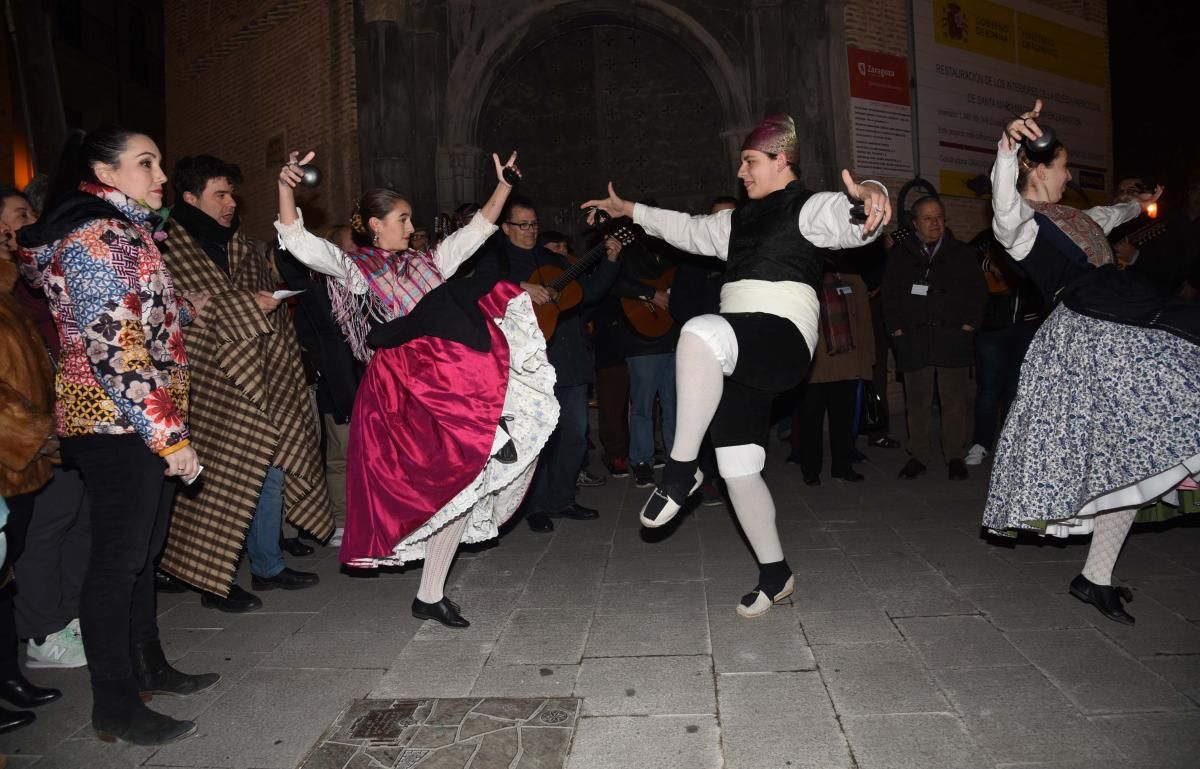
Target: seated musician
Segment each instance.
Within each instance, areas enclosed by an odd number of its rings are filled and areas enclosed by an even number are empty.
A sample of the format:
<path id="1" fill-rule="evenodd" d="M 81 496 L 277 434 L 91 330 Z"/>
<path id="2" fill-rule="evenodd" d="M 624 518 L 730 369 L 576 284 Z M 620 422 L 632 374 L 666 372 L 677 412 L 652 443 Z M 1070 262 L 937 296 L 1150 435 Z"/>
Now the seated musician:
<path id="1" fill-rule="evenodd" d="M 555 329 L 548 342 L 548 356 L 557 376 L 555 391 L 560 407 L 559 423 L 541 455 L 533 484 L 525 503 L 525 518 L 531 529 L 538 532 L 553 532 L 552 516 L 581 520 L 596 519 L 600 513 L 576 502 L 576 482 L 586 449 L 588 386 L 594 379 L 594 366 L 582 311 L 606 295 L 618 273 L 617 256 L 620 246 L 610 238 L 607 255 L 593 271 L 578 278 L 583 292 L 583 302 L 560 315 Z M 539 242 L 539 216 L 532 200 L 515 195 L 510 198 L 500 221 L 503 235 L 491 252 L 480 256 L 477 270 L 519 283 L 530 295 L 535 307 L 554 303 L 558 298 L 557 292 L 530 279 L 540 267 L 568 268 L 568 264 L 560 254 L 551 251 Z"/>

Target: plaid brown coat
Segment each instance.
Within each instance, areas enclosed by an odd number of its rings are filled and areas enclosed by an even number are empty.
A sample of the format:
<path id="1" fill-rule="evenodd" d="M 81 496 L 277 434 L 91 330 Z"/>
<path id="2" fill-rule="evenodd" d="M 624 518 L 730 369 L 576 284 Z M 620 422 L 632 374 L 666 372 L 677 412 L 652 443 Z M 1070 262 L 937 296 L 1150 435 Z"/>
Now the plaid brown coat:
<path id="1" fill-rule="evenodd" d="M 334 529 L 313 410 L 304 379 L 296 337 L 285 306 L 265 317 L 255 302 L 255 291 L 273 289 L 266 257 L 260 247 L 238 231 L 228 246 L 230 275 L 226 275 L 182 226 L 171 220 L 161 250 L 177 291 L 206 291 L 211 297 L 201 316 L 206 327 L 185 327 L 185 344 L 192 372 L 190 426 L 192 443 L 204 468 L 200 482 L 177 493 L 161 566 L 164 571 L 203 590 L 226 596 L 233 581 L 247 532 L 267 470 L 272 464 L 285 470 L 285 514 L 290 522 L 324 540 Z"/>

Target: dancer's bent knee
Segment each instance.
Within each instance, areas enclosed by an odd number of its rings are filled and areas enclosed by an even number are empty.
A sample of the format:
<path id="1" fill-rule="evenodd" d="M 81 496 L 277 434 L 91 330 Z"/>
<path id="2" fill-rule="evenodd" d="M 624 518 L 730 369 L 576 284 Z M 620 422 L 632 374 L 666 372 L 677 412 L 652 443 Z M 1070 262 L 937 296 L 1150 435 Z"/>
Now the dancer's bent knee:
<path id="1" fill-rule="evenodd" d="M 707 314 L 694 317 L 686 322 L 681 330 L 681 334 L 691 334 L 705 344 L 720 364 L 724 375 L 729 376 L 737 365 L 738 353 L 738 344 L 733 328 L 721 315 Z"/>
<path id="2" fill-rule="evenodd" d="M 757 444 L 746 444 L 737 446 L 717 447 L 716 451 L 718 468 L 721 477 L 727 480 L 761 473 L 765 466 L 766 451 L 764 447 Z"/>

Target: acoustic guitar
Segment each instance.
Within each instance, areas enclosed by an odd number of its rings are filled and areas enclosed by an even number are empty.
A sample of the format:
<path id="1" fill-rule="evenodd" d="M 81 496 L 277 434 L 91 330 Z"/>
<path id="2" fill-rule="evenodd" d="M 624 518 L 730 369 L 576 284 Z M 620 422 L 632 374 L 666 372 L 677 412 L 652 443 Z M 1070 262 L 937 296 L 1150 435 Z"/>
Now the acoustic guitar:
<path id="1" fill-rule="evenodd" d="M 1121 240 L 1127 241 L 1136 248 L 1140 250 L 1144 244 L 1165 233 L 1167 228 L 1167 222 L 1164 220 L 1158 220 L 1150 223 L 1133 232 Z M 1118 270 L 1123 270 L 1128 268 L 1131 264 L 1118 259 L 1114 252 L 1114 258 L 1117 263 Z"/>
<path id="2" fill-rule="evenodd" d="M 675 322 L 668 309 L 660 308 L 648 299 L 621 297 L 621 304 L 624 314 L 637 333 L 644 337 L 655 338 L 663 336 L 670 331 Z M 677 268 L 671 267 L 654 279 L 639 279 L 640 283 L 653 287 L 657 290 L 667 290 L 673 282 Z"/>
<path id="3" fill-rule="evenodd" d="M 633 230 L 626 226 L 622 226 L 605 236 L 599 243 L 567 269 L 551 265 L 544 265 L 536 268 L 526 282 L 544 286 L 550 289 L 556 295 L 554 300 L 541 305 L 534 305 L 534 311 L 543 334 L 547 341 L 552 338 L 561 313 L 569 310 L 580 304 L 583 298 L 583 291 L 577 279 L 606 253 L 605 240 L 608 236 L 614 238 L 624 246 L 632 243 L 636 236 Z"/>

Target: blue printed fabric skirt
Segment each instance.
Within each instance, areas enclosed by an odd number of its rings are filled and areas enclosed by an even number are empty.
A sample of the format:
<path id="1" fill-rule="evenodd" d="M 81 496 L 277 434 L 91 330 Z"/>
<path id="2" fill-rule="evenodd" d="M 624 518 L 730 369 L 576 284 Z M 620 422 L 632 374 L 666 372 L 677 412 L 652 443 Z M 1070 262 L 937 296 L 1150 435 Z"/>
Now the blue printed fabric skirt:
<path id="1" fill-rule="evenodd" d="M 1187 477 L 1200 475 L 1200 347 L 1166 332 L 1094 319 L 1059 306 L 1041 327 L 1022 365 L 1019 388 L 998 442 L 983 523 L 991 530 L 1032 529 L 1058 536 L 1090 533 L 1096 513 L 1140 507 L 1163 497 L 1174 501 L 1174 488 Z"/>

